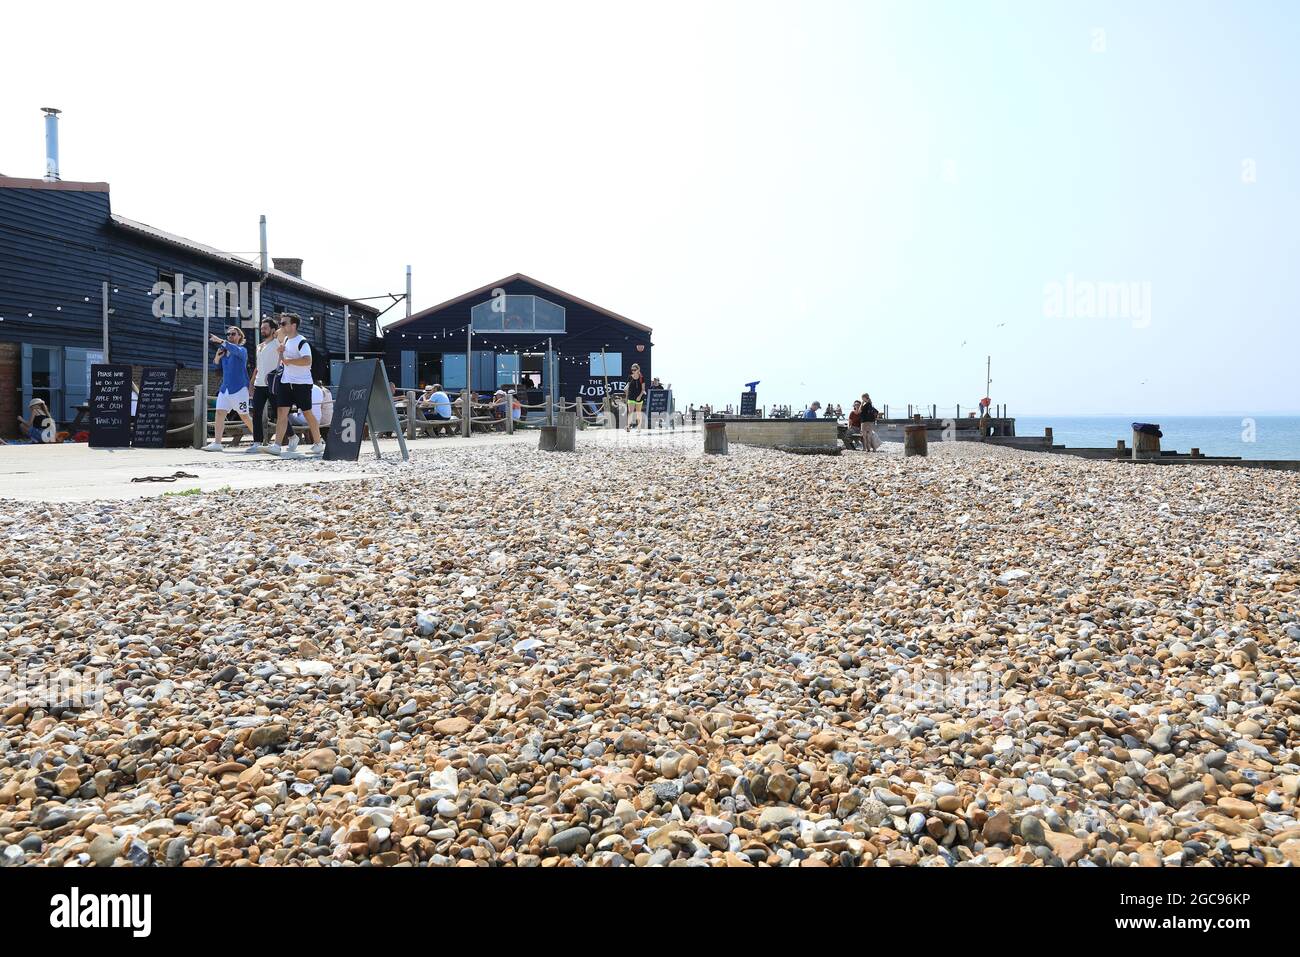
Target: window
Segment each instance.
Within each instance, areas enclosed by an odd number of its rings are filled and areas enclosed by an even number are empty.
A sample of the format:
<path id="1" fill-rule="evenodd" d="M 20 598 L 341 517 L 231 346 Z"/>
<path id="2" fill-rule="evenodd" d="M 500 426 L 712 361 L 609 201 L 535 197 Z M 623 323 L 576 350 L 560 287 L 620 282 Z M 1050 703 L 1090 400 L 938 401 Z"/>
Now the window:
<path id="1" fill-rule="evenodd" d="M 595 377 L 622 377 L 622 352 L 595 352 L 590 354 L 590 376 Z"/>
<path id="2" fill-rule="evenodd" d="M 180 317 L 183 313 L 183 306 L 178 300 L 176 286 L 176 276 L 173 272 L 160 271 L 158 282 L 153 289 L 156 295 L 155 306 L 155 315 L 164 323 L 175 325 L 180 325 Z"/>
<path id="3" fill-rule="evenodd" d="M 562 307 L 543 299 L 533 296 L 497 295 L 473 307 L 471 311 L 473 331 L 484 333 L 497 332 L 531 334 L 562 334 L 566 332 L 565 321 L 566 313 Z"/>

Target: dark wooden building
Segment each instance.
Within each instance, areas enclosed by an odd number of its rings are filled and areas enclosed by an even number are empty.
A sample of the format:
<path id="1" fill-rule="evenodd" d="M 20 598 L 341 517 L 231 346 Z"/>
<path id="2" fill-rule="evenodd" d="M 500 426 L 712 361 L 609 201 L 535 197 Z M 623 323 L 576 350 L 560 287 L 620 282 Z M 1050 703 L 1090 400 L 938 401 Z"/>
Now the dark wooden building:
<path id="1" fill-rule="evenodd" d="M 408 390 L 439 382 L 448 390 L 465 389 L 469 383 L 477 393 L 520 385 L 544 392 L 552 390 L 558 399 L 599 399 L 608 392 L 622 393 L 632 364 L 638 363 L 648 380 L 651 376 L 651 328 L 524 275 L 516 273 L 386 326 L 383 339 L 389 379 Z M 547 372 L 548 345 L 553 354 L 553 371 Z M 466 338 L 472 322 L 472 350 Z"/>
<path id="2" fill-rule="evenodd" d="M 233 321 L 249 328 L 257 324 L 251 287 L 259 282 L 260 315 L 293 312 L 303 317 L 302 331 L 316 349 L 316 378 L 331 380 L 345 352 L 344 306 L 349 307 L 349 349 L 353 355 L 381 352 L 376 310 L 301 278 L 301 261 L 280 259 L 264 278 L 256 263 L 112 213 L 108 184 L 65 182 L 0 177 L 0 435 L 14 435 L 16 414 L 35 396 L 46 399 L 59 422 L 70 421 L 72 409 L 87 398 L 89 365 L 104 360 L 104 289 L 107 282 L 108 359 L 118 364 L 177 367 L 179 384 L 194 383 L 213 352 L 202 339 L 202 300 L 212 283 L 211 331 L 219 333 Z"/>

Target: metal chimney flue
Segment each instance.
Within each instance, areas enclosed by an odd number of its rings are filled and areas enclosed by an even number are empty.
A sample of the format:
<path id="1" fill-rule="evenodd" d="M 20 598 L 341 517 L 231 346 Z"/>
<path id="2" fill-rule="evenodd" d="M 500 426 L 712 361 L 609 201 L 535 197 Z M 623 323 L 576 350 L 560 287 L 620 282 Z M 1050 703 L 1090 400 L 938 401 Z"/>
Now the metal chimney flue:
<path id="1" fill-rule="evenodd" d="M 45 116 L 46 152 L 46 171 L 44 177 L 45 182 L 60 182 L 58 133 L 58 117 L 61 112 L 59 109 L 46 107 L 41 109 Z"/>

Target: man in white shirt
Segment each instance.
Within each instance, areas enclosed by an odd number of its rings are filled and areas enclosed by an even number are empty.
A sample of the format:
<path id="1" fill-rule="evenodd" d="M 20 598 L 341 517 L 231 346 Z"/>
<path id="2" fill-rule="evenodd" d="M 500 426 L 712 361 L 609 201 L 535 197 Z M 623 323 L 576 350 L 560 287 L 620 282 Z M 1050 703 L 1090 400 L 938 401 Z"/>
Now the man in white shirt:
<path id="1" fill-rule="evenodd" d="M 279 369 L 279 343 L 276 334 L 276 324 L 271 318 L 262 318 L 260 325 L 260 335 L 261 341 L 256 354 L 256 368 L 253 386 L 253 424 L 254 440 L 249 452 L 262 451 L 266 444 L 265 427 L 266 409 L 269 402 L 274 409 L 273 399 L 268 386 L 268 375 Z"/>
<path id="2" fill-rule="evenodd" d="M 295 406 L 302 410 L 313 441 L 311 454 L 322 454 L 325 449 L 316 415 L 312 409 L 312 355 L 310 345 L 299 332 L 300 320 L 295 314 L 283 314 L 277 335 L 279 359 L 283 369 L 280 386 L 275 399 L 277 411 L 277 429 L 275 442 L 267 451 L 278 456 L 282 453 L 286 434 L 288 430 L 290 409 Z"/>

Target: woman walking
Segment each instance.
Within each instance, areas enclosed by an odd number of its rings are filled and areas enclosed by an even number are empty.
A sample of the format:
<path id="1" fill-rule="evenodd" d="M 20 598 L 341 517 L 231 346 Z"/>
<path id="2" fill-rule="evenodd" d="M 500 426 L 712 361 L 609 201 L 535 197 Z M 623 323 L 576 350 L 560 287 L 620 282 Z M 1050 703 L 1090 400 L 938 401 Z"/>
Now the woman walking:
<path id="1" fill-rule="evenodd" d="M 639 428 L 641 412 L 644 406 L 646 386 L 639 364 L 633 364 L 630 371 L 630 375 L 625 397 L 627 406 L 627 425 L 625 431 L 630 431 L 635 421 Z"/>
<path id="2" fill-rule="evenodd" d="M 875 424 L 880 416 L 879 412 L 872 403 L 869 393 L 864 393 L 861 398 L 860 427 L 864 451 L 873 452 L 879 449 L 881 441 L 875 431 Z"/>

